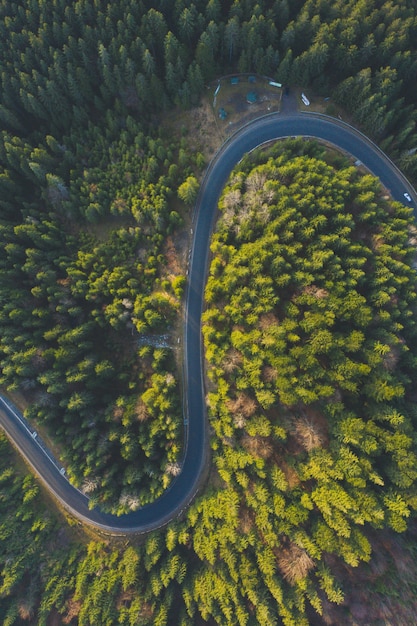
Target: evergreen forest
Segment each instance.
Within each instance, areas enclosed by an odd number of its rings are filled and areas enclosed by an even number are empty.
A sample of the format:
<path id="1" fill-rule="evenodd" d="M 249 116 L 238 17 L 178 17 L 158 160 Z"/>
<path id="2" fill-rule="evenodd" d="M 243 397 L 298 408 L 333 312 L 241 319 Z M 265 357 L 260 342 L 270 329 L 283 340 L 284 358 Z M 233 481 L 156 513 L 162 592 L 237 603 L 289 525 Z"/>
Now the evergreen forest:
<path id="1" fill-rule="evenodd" d="M 310 140 L 290 140 L 246 156 L 232 174 L 219 202 L 220 217 L 213 237 L 203 325 L 212 462 L 208 483 L 182 517 L 146 537 L 117 540 L 97 536 L 58 510 L 4 437 L 0 435 L 0 618 L 3 626 L 201 626 L 294 626 L 412 624 L 417 614 L 416 519 L 417 438 L 414 382 L 417 365 L 415 246 L 417 234 L 411 209 L 390 199 L 374 177 L 353 167 L 349 159 Z M 2 393 L 12 396 L 60 457 L 71 481 L 89 496 L 91 504 L 120 515 L 157 499 L 179 472 L 183 447 L 181 352 L 174 344 L 181 326 L 187 268 L 172 260 L 173 243 L 185 235 L 207 161 L 203 141 L 188 135 L 184 124 L 179 133 L 167 132 L 163 122 L 174 113 L 180 120 L 200 104 L 208 85 L 223 75 L 252 72 L 329 99 L 327 114 L 341 106 L 351 121 L 378 144 L 413 182 L 417 183 L 417 12 L 414 0 L 97 0 L 0 0 L 0 383 Z"/>

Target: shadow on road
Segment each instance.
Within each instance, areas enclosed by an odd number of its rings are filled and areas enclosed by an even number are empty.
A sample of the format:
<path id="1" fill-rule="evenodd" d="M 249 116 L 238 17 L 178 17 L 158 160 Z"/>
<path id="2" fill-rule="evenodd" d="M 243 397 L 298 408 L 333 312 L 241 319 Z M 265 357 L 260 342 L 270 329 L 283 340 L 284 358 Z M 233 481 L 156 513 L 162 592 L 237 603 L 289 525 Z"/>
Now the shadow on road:
<path id="1" fill-rule="evenodd" d="M 287 93 L 283 93 L 281 101 L 281 105 L 280 110 L 281 114 L 288 114 L 286 115 L 294 114 L 298 112 L 298 107 L 297 96 L 295 92 L 290 91 Z"/>

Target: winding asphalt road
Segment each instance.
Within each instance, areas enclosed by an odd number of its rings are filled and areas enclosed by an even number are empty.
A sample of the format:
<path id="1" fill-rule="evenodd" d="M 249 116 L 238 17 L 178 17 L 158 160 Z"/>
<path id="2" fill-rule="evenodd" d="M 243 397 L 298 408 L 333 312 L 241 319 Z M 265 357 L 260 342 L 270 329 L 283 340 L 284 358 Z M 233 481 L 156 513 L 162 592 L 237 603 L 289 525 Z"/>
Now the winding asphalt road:
<path id="1" fill-rule="evenodd" d="M 342 123 L 323 116 L 304 114 L 272 114 L 258 119 L 243 128 L 226 142 L 210 165 L 202 184 L 195 212 L 193 228 L 193 244 L 191 253 L 186 308 L 184 340 L 184 418 L 186 441 L 181 473 L 161 497 L 153 503 L 133 512 L 119 517 L 88 508 L 88 498 L 72 486 L 61 472 L 59 464 L 51 459 L 37 443 L 37 438 L 6 398 L 0 396 L 0 424 L 18 450 L 31 466 L 53 496 L 76 518 L 109 534 L 126 535 L 132 533 L 144 533 L 162 526 L 178 515 L 190 502 L 196 493 L 209 460 L 209 452 L 203 371 L 203 354 L 201 336 L 201 317 L 203 309 L 203 297 L 208 266 L 209 246 L 219 196 L 231 170 L 247 152 L 266 142 L 290 136 L 314 137 L 330 143 L 353 156 L 379 178 L 395 199 L 405 203 L 404 192 L 409 192 L 414 208 L 417 198 L 415 192 L 401 173 L 377 147 L 357 131 Z"/>

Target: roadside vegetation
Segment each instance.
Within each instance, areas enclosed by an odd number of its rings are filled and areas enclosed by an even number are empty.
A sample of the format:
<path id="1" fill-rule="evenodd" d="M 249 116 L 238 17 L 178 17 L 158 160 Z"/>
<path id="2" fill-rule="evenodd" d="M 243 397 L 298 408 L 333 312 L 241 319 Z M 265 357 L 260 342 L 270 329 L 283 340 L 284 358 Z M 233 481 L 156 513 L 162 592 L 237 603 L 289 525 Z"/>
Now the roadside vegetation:
<path id="1" fill-rule="evenodd" d="M 41 499 L 36 482 L 16 462 L 3 436 L 1 440 L 1 489 L 0 614 L 5 625 L 60 623 L 81 626 L 128 624 L 306 624 L 321 612 L 326 625 L 383 618 L 352 599 L 353 570 L 377 580 L 391 624 L 415 600 L 413 582 L 398 589 L 398 552 L 408 564 L 408 581 L 416 580 L 407 526 L 414 527 L 415 419 L 412 400 L 415 365 L 413 226 L 409 209 L 390 201 L 372 177 L 362 176 L 346 162 L 313 143 L 294 142 L 242 163 L 231 179 L 221 201 L 222 218 L 213 242 L 213 259 L 204 320 L 214 463 L 209 487 L 183 518 L 136 546 L 93 541 L 87 546 Z M 27 416 L 55 442 L 71 480 L 91 496 L 91 503 L 120 514 L 157 498 L 181 468 L 182 422 L 177 343 L 186 270 L 181 247 L 205 162 L 204 138 L 162 123 L 174 109 L 185 120 L 190 107 L 198 105 L 208 83 L 227 73 L 248 72 L 269 76 L 283 84 L 301 86 L 345 108 L 355 122 L 384 148 L 413 181 L 417 180 L 416 132 L 417 22 L 414 2 L 233 1 L 76 2 L 29 0 L 19 4 L 0 0 L 0 234 L 0 384 L 24 399 Z M 378 568 L 371 547 L 384 545 L 385 562 Z"/>

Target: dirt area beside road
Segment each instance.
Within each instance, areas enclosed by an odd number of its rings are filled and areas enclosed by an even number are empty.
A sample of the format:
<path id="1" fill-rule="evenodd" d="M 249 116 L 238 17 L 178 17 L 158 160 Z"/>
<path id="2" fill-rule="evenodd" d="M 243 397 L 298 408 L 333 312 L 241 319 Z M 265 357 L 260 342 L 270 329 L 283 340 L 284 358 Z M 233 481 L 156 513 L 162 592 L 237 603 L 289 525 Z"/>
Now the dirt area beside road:
<path id="1" fill-rule="evenodd" d="M 270 84 L 268 80 L 257 76 L 237 76 L 220 79 L 210 86 L 209 94 L 213 116 L 220 131 L 225 139 L 242 126 L 255 118 L 268 113 L 280 110 L 280 106 L 282 94 L 282 88 Z"/>
<path id="2" fill-rule="evenodd" d="M 174 110 L 164 117 L 162 123 L 171 137 L 186 138 L 189 148 L 196 153 L 201 152 L 204 156 L 207 164 L 227 138 L 244 125 L 255 118 L 273 111 L 279 111 L 282 94 L 282 89 L 275 86 L 271 86 L 267 80 L 256 76 L 240 76 L 223 78 L 207 86 L 206 92 L 202 98 L 199 105 L 187 111 Z"/>

